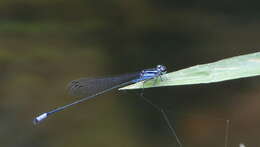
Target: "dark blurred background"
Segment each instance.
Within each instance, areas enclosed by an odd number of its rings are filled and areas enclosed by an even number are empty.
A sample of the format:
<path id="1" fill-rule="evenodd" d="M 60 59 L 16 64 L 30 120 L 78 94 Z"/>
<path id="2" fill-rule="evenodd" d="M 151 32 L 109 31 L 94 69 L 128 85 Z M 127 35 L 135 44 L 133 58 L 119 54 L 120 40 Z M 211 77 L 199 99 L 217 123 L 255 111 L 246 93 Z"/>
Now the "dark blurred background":
<path id="1" fill-rule="evenodd" d="M 160 113 L 140 98 L 140 91 L 119 92 L 116 90 L 71 108 L 52 117 L 37 126 L 32 125 L 32 119 L 39 114 L 78 99 L 67 94 L 66 86 L 69 81 L 82 77 L 107 76 L 136 71 L 162 64 L 167 66 L 169 72 L 199 64 L 211 62 L 228 57 L 255 52 L 259 50 L 260 22 L 260 2 L 256 0 L 248 1 L 241 0 L 231 1 L 209 1 L 205 0 L 185 1 L 164 0 L 160 1 L 150 0 L 112 0 L 108 1 L 80 0 L 69 1 L 61 0 L 30 0 L 24 1 L 16 0 L 0 2 L 0 78 L 1 83 L 0 96 L 0 145 L 4 147 L 79 147 L 84 146 L 99 147 L 103 146 L 110 147 L 169 147 L 178 146 L 174 137 L 171 136 L 169 130 Z M 184 147 L 224 147 L 226 120 L 230 120 L 228 147 L 237 147 L 241 142 L 250 147 L 255 147 L 260 145 L 259 137 L 260 133 L 260 94 L 259 77 L 255 77 L 212 84 L 156 88 L 144 90 L 145 96 L 165 109 Z"/>

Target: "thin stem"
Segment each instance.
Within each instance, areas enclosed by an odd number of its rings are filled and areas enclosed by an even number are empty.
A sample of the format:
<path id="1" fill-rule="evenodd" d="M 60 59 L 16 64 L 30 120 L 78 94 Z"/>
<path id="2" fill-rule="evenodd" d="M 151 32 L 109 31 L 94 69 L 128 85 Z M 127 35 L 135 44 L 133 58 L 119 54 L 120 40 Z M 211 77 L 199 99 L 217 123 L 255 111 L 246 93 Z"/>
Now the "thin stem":
<path id="1" fill-rule="evenodd" d="M 230 124 L 230 120 L 226 120 L 226 124 L 225 133 L 225 147 L 228 147 L 229 133 Z"/>
<path id="2" fill-rule="evenodd" d="M 179 146 L 182 147 L 182 144 L 177 134 L 176 133 L 175 129 L 174 129 L 169 120 L 167 115 L 163 109 L 162 108 L 160 112 L 163 114 L 164 119 L 166 122 L 168 126 L 171 131 L 173 136 L 175 137 L 177 142 L 178 142 Z"/>
<path id="3" fill-rule="evenodd" d="M 148 103 L 150 104 L 161 113 L 162 113 L 164 119 L 167 124 L 167 125 L 170 130 L 172 134 L 175 138 L 177 142 L 179 145 L 179 147 L 182 147 L 182 144 L 177 134 L 176 133 L 175 129 L 174 129 L 169 120 L 167 115 L 164 110 L 164 109 L 161 108 L 157 105 L 153 103 L 153 102 L 146 98 L 142 95 L 141 96 L 143 99 L 144 100 Z"/>

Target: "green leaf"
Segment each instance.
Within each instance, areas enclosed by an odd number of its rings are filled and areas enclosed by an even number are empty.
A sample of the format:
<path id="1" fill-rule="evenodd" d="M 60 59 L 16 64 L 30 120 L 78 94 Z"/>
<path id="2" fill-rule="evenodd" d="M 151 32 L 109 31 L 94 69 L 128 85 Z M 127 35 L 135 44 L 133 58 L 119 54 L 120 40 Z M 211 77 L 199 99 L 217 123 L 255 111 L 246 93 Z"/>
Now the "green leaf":
<path id="1" fill-rule="evenodd" d="M 193 66 L 188 68 L 168 73 L 164 75 L 160 78 L 152 79 L 148 81 L 136 83 L 119 89 L 120 90 L 124 90 L 137 89 L 157 87 L 166 86 L 189 85 L 194 84 L 198 84 L 218 82 L 229 80 L 242 78 L 256 76 L 260 75 L 260 51 L 255 53 L 228 58 L 212 63 Z"/>

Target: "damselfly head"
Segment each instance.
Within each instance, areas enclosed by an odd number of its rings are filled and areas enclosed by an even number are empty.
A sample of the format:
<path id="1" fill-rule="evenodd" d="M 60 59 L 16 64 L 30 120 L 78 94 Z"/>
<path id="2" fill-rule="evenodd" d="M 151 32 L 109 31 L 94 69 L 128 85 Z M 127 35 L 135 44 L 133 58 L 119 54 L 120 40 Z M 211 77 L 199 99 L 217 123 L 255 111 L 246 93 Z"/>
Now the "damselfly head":
<path id="1" fill-rule="evenodd" d="M 161 72 L 166 72 L 166 67 L 162 65 L 157 65 L 156 69 Z"/>
<path id="2" fill-rule="evenodd" d="M 141 77 L 145 74 L 145 70 L 142 70 L 140 73 L 140 77 Z"/>

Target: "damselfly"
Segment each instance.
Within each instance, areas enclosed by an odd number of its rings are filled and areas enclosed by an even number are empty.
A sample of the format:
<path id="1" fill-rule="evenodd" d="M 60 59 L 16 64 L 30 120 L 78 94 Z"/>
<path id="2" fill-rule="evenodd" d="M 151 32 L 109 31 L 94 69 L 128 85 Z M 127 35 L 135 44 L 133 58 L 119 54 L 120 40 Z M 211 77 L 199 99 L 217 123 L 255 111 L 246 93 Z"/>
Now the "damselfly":
<path id="1" fill-rule="evenodd" d="M 83 78 L 76 80 L 72 81 L 69 85 L 69 92 L 71 95 L 78 96 L 83 96 L 85 97 L 69 104 L 59 107 L 51 111 L 47 112 L 44 113 L 36 117 L 33 121 L 34 124 L 37 124 L 42 121 L 49 116 L 67 108 L 74 105 L 90 99 L 109 91 L 118 88 L 135 83 L 142 81 L 145 81 L 156 78 L 166 73 L 166 67 L 162 65 L 157 65 L 155 68 L 147 69 L 142 70 L 141 72 L 130 74 L 126 74 L 118 76 L 113 77 L 97 78 Z"/>

